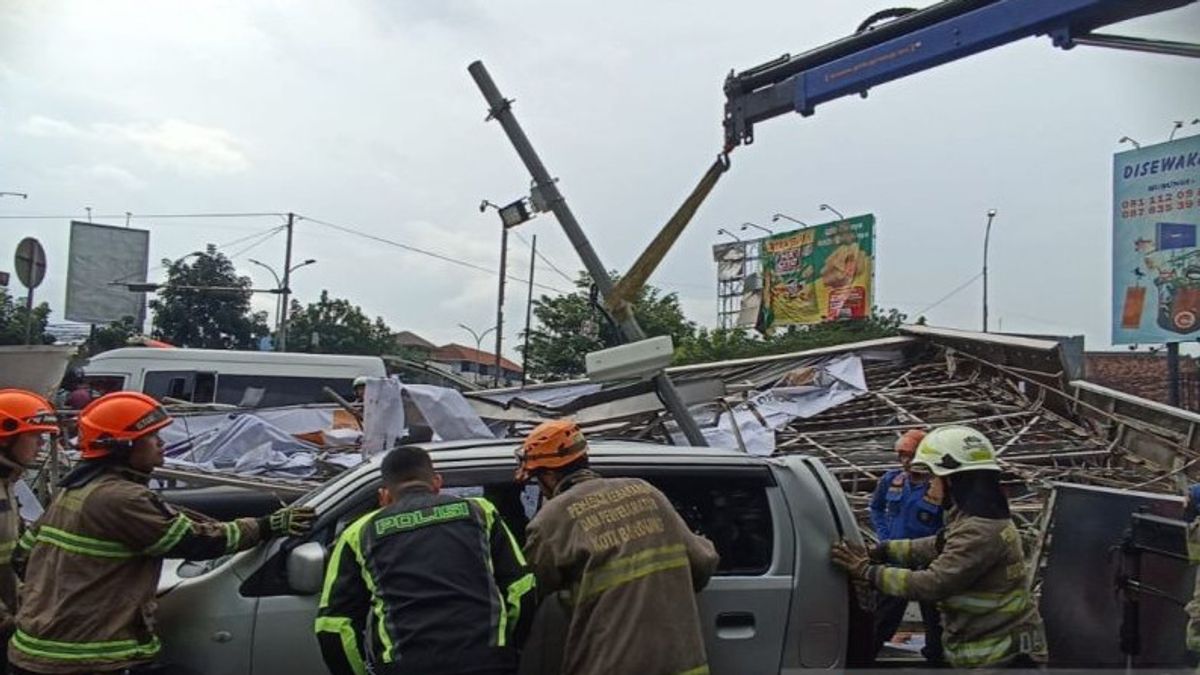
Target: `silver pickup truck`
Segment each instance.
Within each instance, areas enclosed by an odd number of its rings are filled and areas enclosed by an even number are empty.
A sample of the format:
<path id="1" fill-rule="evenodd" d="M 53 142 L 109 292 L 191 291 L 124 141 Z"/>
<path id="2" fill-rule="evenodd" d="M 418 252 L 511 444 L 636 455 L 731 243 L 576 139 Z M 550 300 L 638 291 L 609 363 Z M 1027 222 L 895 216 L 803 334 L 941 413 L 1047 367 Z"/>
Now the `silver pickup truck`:
<path id="1" fill-rule="evenodd" d="M 712 540 L 722 559 L 717 573 L 699 599 L 711 670 L 715 675 L 753 675 L 856 665 L 868 658 L 872 640 L 869 615 L 860 612 L 843 575 L 828 563 L 829 546 L 840 537 L 860 539 L 853 515 L 839 485 L 818 460 L 798 456 L 766 459 L 724 450 L 599 441 L 591 446 L 592 467 L 606 475 L 642 477 L 667 494 L 690 527 Z M 309 538 L 270 542 L 244 552 L 213 561 L 167 561 L 160 587 L 158 618 L 166 662 L 178 673 L 316 675 L 326 673 L 312 629 L 327 553 L 342 527 L 375 506 L 380 480 L 378 459 L 349 471 L 298 501 L 316 507 L 320 519 Z M 537 504 L 536 495 L 513 484 L 515 440 L 426 444 L 448 489 L 489 497 L 519 536 Z M 558 616 L 546 602 L 535 620 L 533 633 L 554 635 Z"/>

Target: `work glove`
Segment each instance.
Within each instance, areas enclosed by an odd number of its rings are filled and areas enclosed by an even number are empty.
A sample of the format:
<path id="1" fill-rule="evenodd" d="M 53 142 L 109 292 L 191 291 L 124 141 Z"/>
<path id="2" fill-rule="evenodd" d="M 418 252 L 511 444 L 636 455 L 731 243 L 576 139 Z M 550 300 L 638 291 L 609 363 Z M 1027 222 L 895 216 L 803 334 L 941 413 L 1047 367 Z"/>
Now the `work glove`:
<path id="1" fill-rule="evenodd" d="M 261 527 L 273 537 L 296 536 L 305 534 L 312 530 L 316 517 L 316 513 L 312 506 L 298 506 L 279 509 L 270 515 L 259 519 Z"/>
<path id="2" fill-rule="evenodd" d="M 852 580 L 868 580 L 868 569 L 871 563 L 867 550 L 861 545 L 840 541 L 831 548 L 831 562 L 836 566 L 844 570 Z"/>
<path id="3" fill-rule="evenodd" d="M 882 564 L 886 563 L 888 559 L 886 542 L 878 542 L 868 550 L 868 557 L 871 563 L 878 564 Z"/>

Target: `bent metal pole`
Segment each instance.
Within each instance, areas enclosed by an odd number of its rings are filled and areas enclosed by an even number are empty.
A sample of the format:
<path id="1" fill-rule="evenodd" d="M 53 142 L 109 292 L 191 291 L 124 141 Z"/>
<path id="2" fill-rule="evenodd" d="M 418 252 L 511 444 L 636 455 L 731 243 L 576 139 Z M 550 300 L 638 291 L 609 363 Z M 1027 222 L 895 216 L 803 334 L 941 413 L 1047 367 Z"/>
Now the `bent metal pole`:
<path id="1" fill-rule="evenodd" d="M 476 61 L 469 65 L 468 70 L 489 105 L 489 119 L 497 119 L 533 179 L 540 194 L 553 213 L 584 264 L 606 303 L 614 294 L 614 283 L 548 171 L 517 121 L 511 109 L 511 102 L 503 97 L 482 62 Z M 660 372 L 653 379 L 659 397 L 676 422 L 691 446 L 708 446 L 707 442 L 666 372 Z M 615 317 L 623 337 L 628 343 L 644 339 L 645 335 L 630 311 Z"/>

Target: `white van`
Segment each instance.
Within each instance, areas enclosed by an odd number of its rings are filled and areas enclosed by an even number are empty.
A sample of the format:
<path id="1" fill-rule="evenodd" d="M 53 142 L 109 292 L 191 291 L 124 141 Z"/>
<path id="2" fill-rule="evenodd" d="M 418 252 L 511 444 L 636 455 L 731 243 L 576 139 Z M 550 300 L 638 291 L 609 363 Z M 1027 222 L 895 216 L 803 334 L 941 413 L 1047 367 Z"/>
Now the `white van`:
<path id="1" fill-rule="evenodd" d="M 353 380 L 358 376 L 385 377 L 387 371 L 380 357 L 292 353 L 170 348 L 129 347 L 103 352 L 91 358 L 83 368 L 84 380 L 99 394 L 120 390 L 140 391 L 161 400 L 166 398 L 197 403 L 218 403 L 250 407 L 270 407 L 326 401 L 322 388 L 327 385 L 345 397 L 351 397 Z"/>

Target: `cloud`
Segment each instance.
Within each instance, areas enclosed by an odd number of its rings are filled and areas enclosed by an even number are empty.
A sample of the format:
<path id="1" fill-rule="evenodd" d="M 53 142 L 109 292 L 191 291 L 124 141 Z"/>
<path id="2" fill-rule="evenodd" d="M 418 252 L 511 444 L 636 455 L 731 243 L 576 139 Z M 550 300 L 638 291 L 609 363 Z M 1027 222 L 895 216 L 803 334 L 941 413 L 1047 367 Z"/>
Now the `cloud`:
<path id="1" fill-rule="evenodd" d="M 155 123 L 137 122 L 121 124 L 97 123 L 82 127 L 70 122 L 40 115 L 33 115 L 17 128 L 20 133 L 31 137 L 93 143 L 99 145 L 128 145 L 138 148 L 153 162 L 173 168 L 181 173 L 205 175 L 241 173 L 251 165 L 241 142 L 231 133 L 223 129 L 204 126 L 180 120 L 170 119 Z"/>
<path id="2" fill-rule="evenodd" d="M 70 139 L 86 135 L 86 132 L 73 124 L 65 121 L 38 115 L 34 115 L 27 119 L 18 129 L 19 133 L 29 136 L 41 138 Z"/>

